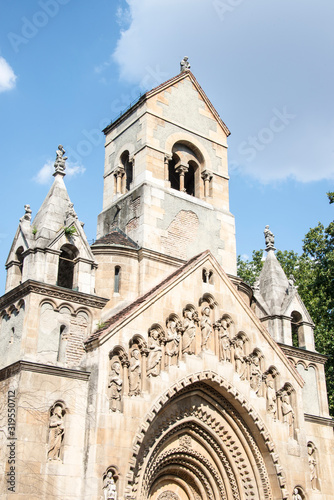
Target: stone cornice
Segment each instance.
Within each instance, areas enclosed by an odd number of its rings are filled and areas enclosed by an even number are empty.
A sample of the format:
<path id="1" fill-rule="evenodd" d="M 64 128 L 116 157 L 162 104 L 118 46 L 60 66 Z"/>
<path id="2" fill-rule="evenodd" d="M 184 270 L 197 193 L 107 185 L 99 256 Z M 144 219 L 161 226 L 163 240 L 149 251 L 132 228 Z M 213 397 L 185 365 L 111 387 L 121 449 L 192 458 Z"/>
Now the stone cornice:
<path id="1" fill-rule="evenodd" d="M 327 426 L 334 427 L 334 421 L 331 417 L 327 418 L 328 417 L 322 417 L 308 414 L 304 414 L 305 421 L 317 424 L 318 425 L 322 425 Z"/>
<path id="2" fill-rule="evenodd" d="M 50 375 L 53 375 L 59 377 L 72 378 L 74 379 L 87 381 L 90 376 L 90 372 L 82 370 L 72 369 L 56 366 L 47 365 L 34 362 L 20 360 L 0 370 L 0 380 L 4 380 L 22 371 L 26 371 Z"/>
<path id="3" fill-rule="evenodd" d="M 324 365 L 328 358 L 328 356 L 319 353 L 298 348 L 292 346 L 288 346 L 284 344 L 278 343 L 278 344 L 287 357 L 288 356 L 309 361 L 319 363 Z"/>
<path id="4" fill-rule="evenodd" d="M 48 297 L 58 298 L 64 300 L 94 308 L 101 309 L 105 306 L 109 299 L 104 298 L 81 292 L 75 291 L 57 286 L 39 282 L 32 280 L 28 280 L 3 295 L 0 299 L 0 309 L 4 308 L 23 297 L 31 293 L 34 293 L 44 295 Z"/>

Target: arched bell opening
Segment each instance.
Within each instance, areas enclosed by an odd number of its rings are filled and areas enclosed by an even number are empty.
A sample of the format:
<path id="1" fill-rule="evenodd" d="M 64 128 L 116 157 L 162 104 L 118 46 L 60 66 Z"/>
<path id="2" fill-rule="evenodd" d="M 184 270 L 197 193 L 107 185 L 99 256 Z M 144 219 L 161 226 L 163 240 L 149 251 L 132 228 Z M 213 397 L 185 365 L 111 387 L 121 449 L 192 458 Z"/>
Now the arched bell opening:
<path id="1" fill-rule="evenodd" d="M 283 498 L 282 480 L 279 484 L 271 451 L 259 432 L 259 422 L 255 423 L 240 403 L 224 390 L 217 381 L 194 382 L 171 397 L 162 407 L 143 434 L 143 440 L 135 454 L 133 478 L 129 487 L 133 499 L 161 500 L 165 499 L 180 500 L 204 500 L 254 498 L 260 500 Z M 166 394 L 161 399 L 166 402 Z M 173 388 L 169 393 L 174 394 Z"/>
<path id="2" fill-rule="evenodd" d="M 74 280 L 75 260 L 79 253 L 77 248 L 73 245 L 70 244 L 66 244 L 61 247 L 61 253 L 59 256 L 58 272 L 57 281 L 57 285 L 66 288 L 73 289 L 75 285 Z"/>

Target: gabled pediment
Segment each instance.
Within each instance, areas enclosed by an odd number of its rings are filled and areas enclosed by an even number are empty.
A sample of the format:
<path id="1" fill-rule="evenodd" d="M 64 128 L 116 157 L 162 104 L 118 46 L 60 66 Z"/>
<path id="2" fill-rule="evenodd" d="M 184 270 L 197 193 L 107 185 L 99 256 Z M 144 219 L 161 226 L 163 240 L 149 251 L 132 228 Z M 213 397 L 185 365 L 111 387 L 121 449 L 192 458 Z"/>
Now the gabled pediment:
<path id="1" fill-rule="evenodd" d="M 218 359 L 222 357 L 223 329 L 227 330 L 230 343 L 235 351 L 239 339 L 243 340 L 244 355 L 250 360 L 255 352 L 261 353 L 263 372 L 274 365 L 277 371 L 289 373 L 295 384 L 303 386 L 302 379 L 248 305 L 212 254 L 208 250 L 192 259 L 147 293 L 110 318 L 101 329 L 93 333 L 86 343 L 88 349 L 93 349 L 106 344 L 111 347 L 116 344 L 123 345 L 125 352 L 132 336 L 136 333 L 148 344 L 151 330 L 158 330 L 164 343 L 177 323 L 186 324 L 185 310 L 189 309 L 197 314 L 199 321 L 196 326 L 196 344 L 194 348 L 197 355 L 201 356 L 203 345 L 206 327 L 209 339 L 207 351 Z M 208 322 L 207 328 L 204 324 L 207 318 Z M 225 321 L 232 323 L 226 327 Z M 185 334 L 181 332 L 180 338 Z"/>
<path id="2" fill-rule="evenodd" d="M 20 223 L 15 234 L 11 248 L 7 258 L 6 265 L 13 261 L 17 261 L 16 251 L 21 247 L 23 248 L 22 254 L 23 253 L 30 248 L 30 235 L 28 234 L 28 230 L 31 231 L 30 226 L 25 224 Z"/>

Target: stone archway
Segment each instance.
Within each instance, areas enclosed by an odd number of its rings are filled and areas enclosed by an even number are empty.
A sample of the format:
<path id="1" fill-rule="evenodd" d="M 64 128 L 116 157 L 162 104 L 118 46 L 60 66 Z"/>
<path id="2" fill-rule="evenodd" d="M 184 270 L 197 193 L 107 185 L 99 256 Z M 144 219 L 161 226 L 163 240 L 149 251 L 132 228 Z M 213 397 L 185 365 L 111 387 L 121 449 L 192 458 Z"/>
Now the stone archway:
<path id="1" fill-rule="evenodd" d="M 137 500 L 234 500 L 248 499 L 267 500 L 286 497 L 276 476 L 274 464 L 265 443 L 256 443 L 248 424 L 243 417 L 214 384 L 205 382 L 196 382 L 176 393 L 157 413 L 145 430 L 145 434 L 140 446 L 133 469 L 131 492 L 126 498 Z"/>

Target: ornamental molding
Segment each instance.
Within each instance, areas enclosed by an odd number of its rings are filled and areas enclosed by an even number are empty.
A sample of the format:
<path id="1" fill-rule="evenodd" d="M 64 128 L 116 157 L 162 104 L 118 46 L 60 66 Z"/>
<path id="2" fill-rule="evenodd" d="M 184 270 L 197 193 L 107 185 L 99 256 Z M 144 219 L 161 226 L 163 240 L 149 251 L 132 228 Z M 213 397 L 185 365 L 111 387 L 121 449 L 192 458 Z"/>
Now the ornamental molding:
<path id="1" fill-rule="evenodd" d="M 108 301 L 108 299 L 60 287 L 31 280 L 28 280 L 1 297 L 0 302 L 0 309 L 6 308 L 10 304 L 31 293 L 41 294 L 47 297 L 57 298 L 66 301 L 99 309 L 102 309 Z"/>
<path id="2" fill-rule="evenodd" d="M 315 352 L 309 351 L 291 346 L 287 346 L 284 344 L 278 343 L 278 344 L 286 356 L 292 357 L 296 360 L 301 359 L 321 364 L 325 364 L 328 358 L 328 356 Z"/>
<path id="3" fill-rule="evenodd" d="M 10 365 L 0 370 L 0 380 L 4 380 L 9 378 L 13 376 L 22 371 L 26 371 L 57 376 L 58 377 L 70 378 L 79 380 L 88 381 L 91 373 L 83 370 L 72 369 L 61 367 L 43 364 L 27 361 L 23 361 L 21 360 Z"/>

